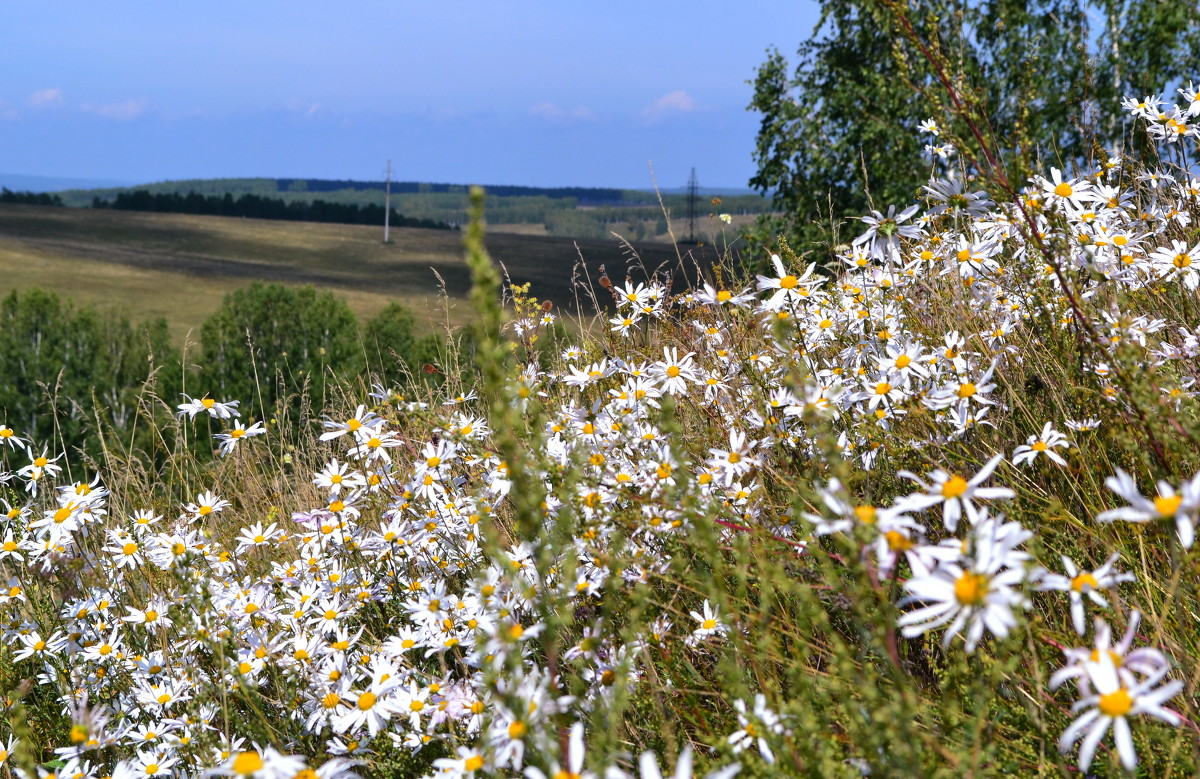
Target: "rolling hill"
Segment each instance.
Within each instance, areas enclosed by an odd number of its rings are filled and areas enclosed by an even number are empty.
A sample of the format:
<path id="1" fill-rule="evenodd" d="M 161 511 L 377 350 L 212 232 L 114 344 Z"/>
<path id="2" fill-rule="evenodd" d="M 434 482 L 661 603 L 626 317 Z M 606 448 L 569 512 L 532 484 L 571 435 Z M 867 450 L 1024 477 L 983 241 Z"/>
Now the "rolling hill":
<path id="1" fill-rule="evenodd" d="M 383 245 L 379 228 L 353 225 L 287 222 L 236 218 L 0 204 L 0 293 L 39 286 L 79 301 L 126 310 L 134 320 L 165 317 L 177 342 L 215 310 L 225 293 L 256 280 L 316 286 L 342 295 L 361 318 L 372 315 L 394 300 L 413 308 L 424 328 L 460 324 L 470 316 L 465 300 L 470 283 L 462 257 L 461 236 L 457 231 L 393 228 L 391 243 Z M 621 281 L 633 265 L 681 267 L 681 258 L 673 245 L 641 243 L 635 249 L 614 239 L 584 240 L 494 232 L 488 236 L 488 249 L 516 283 L 531 282 L 533 295 L 554 301 L 560 310 L 574 311 L 577 291 L 572 281 L 574 271 L 595 281 L 603 264 L 614 281 Z M 687 250 L 704 265 L 717 256 L 711 247 L 693 247 Z"/>
<path id="2" fill-rule="evenodd" d="M 687 193 L 672 189 L 656 193 L 651 191 L 576 187 L 546 188 L 502 185 L 487 187 L 490 219 L 495 232 L 515 232 L 565 237 L 603 239 L 613 230 L 638 240 L 670 242 L 663 210 L 679 221 L 688 211 Z M 160 195 L 249 196 L 282 200 L 286 203 L 312 203 L 318 200 L 328 204 L 360 207 L 385 205 L 385 182 L 288 178 L 218 178 L 155 182 L 136 186 L 66 190 L 58 193 L 66 205 L 80 207 L 114 202 L 118 196 L 144 192 L 148 196 Z M 392 181 L 391 207 L 408 219 L 425 219 L 457 227 L 465 222 L 468 209 L 468 186 L 460 184 Z M 735 227 L 753 222 L 754 216 L 770 210 L 770 201 L 740 188 L 724 193 L 704 188 L 699 193 L 697 239 L 714 240 L 722 226 L 707 217 L 719 211 L 733 214 Z M 713 196 L 720 196 L 720 205 L 713 204 Z"/>

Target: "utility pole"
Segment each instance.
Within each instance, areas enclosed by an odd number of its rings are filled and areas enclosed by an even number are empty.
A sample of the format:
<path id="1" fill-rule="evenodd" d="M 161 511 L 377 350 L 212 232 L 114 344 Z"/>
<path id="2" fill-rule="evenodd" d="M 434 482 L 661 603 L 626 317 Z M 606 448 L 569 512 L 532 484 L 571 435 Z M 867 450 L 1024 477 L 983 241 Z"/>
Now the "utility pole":
<path id="1" fill-rule="evenodd" d="M 385 203 L 385 215 L 384 236 L 383 240 L 384 244 L 389 243 L 390 213 L 390 158 L 387 165 L 387 177 Z"/>
<path id="2" fill-rule="evenodd" d="M 687 188 L 687 213 L 689 237 L 688 242 L 694 244 L 696 241 L 695 237 L 698 197 L 698 185 L 695 168 L 693 166 Z"/>

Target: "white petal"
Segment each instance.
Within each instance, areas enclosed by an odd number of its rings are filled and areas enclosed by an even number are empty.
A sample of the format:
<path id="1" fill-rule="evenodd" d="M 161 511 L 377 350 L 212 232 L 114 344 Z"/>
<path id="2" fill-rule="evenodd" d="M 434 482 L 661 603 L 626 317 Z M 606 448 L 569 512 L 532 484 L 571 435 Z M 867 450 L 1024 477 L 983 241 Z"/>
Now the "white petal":
<path id="1" fill-rule="evenodd" d="M 662 779 L 662 777 L 655 755 L 652 751 L 646 751 L 640 756 L 639 763 L 640 774 L 642 779 Z"/>
<path id="2" fill-rule="evenodd" d="M 1090 766 L 1096 750 L 1107 731 L 1111 722 L 1111 718 L 1104 716 L 1099 718 L 1082 742 L 1079 753 L 1079 765 L 1081 770 L 1085 770 Z"/>
<path id="3" fill-rule="evenodd" d="M 1080 737 L 1082 733 L 1099 715 L 1098 709 L 1091 709 L 1078 717 L 1066 728 L 1060 737 L 1058 743 L 1059 751 L 1065 754 Z"/>
<path id="4" fill-rule="evenodd" d="M 1133 771 L 1136 766 L 1137 759 L 1129 726 L 1125 717 L 1117 717 L 1113 723 L 1114 736 L 1121 762 L 1127 771 Z"/>

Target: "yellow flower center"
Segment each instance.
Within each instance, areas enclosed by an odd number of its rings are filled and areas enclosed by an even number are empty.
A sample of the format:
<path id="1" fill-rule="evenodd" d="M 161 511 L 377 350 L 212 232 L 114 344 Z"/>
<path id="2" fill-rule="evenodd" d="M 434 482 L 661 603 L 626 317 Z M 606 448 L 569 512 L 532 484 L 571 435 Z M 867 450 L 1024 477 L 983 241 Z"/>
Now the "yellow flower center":
<path id="1" fill-rule="evenodd" d="M 377 696 L 373 693 L 368 691 L 360 695 L 357 702 L 357 707 L 361 710 L 365 711 L 371 709 L 377 700 Z"/>
<path id="2" fill-rule="evenodd" d="M 902 354 L 896 358 L 895 364 L 897 368 L 903 369 L 912 363 L 912 358 L 906 354 Z"/>
<path id="3" fill-rule="evenodd" d="M 322 705 L 327 709 L 334 709 L 340 702 L 340 697 L 337 693 L 332 692 L 325 694 L 322 700 Z"/>
<path id="4" fill-rule="evenodd" d="M 1070 197 L 1073 193 L 1073 188 L 1068 183 L 1064 182 L 1057 185 L 1054 190 L 1055 195 L 1062 197 Z"/>
<path id="5" fill-rule="evenodd" d="M 965 494 L 968 487 L 967 481 L 961 476 L 954 475 L 945 481 L 940 489 L 944 498 L 958 498 Z"/>
<path id="6" fill-rule="evenodd" d="M 518 720 L 511 723 L 508 727 L 507 731 L 510 738 L 514 739 L 520 739 L 527 733 L 527 726 L 522 722 Z"/>
<path id="7" fill-rule="evenodd" d="M 1180 253 L 1173 258 L 1173 265 L 1177 268 L 1182 269 L 1191 265 L 1191 259 L 1188 255 Z"/>
<path id="8" fill-rule="evenodd" d="M 914 545 L 913 541 L 898 531 L 894 530 L 886 532 L 885 537 L 890 550 L 903 552 L 911 549 Z"/>
<path id="9" fill-rule="evenodd" d="M 968 398 L 976 394 L 977 390 L 976 386 L 972 383 L 969 382 L 961 384 L 956 394 L 961 398 Z"/>
<path id="10" fill-rule="evenodd" d="M 1164 517 L 1174 516 L 1178 511 L 1182 502 L 1182 495 L 1164 496 L 1159 495 L 1154 500 L 1154 505 L 1157 512 Z"/>
<path id="11" fill-rule="evenodd" d="M 669 377 L 674 378 L 679 376 L 681 372 L 680 368 L 677 366 L 669 366 L 666 371 L 666 375 Z"/>
<path id="12" fill-rule="evenodd" d="M 234 773 L 246 776 L 252 775 L 263 768 L 264 762 L 260 754 L 256 751 L 240 752 L 235 758 L 231 767 Z"/>
<path id="13" fill-rule="evenodd" d="M 717 621 L 714 619 L 705 619 L 701 625 L 702 629 L 707 630 L 711 630 L 715 629 L 717 625 Z"/>
<path id="14" fill-rule="evenodd" d="M 796 276 L 790 275 L 786 275 L 780 279 L 779 283 L 781 288 L 790 290 L 796 288 L 799 282 Z"/>
<path id="15" fill-rule="evenodd" d="M 966 572 L 955 581 L 954 590 L 955 596 L 959 603 L 965 606 L 977 605 L 983 601 L 987 593 L 988 579 L 982 574 Z"/>
<path id="16" fill-rule="evenodd" d="M 854 508 L 854 512 L 859 521 L 865 524 L 871 525 L 875 523 L 877 518 L 877 511 L 875 507 L 870 505 L 861 505 Z"/>
<path id="17" fill-rule="evenodd" d="M 1078 575 L 1071 580 L 1072 589 L 1077 592 L 1083 592 L 1085 587 L 1097 588 L 1098 583 L 1093 574 L 1085 572 Z"/>
<path id="18" fill-rule="evenodd" d="M 1109 717 L 1120 717 L 1125 715 L 1132 709 L 1134 701 L 1132 697 L 1124 687 L 1120 687 L 1116 691 L 1100 696 L 1098 706 L 1102 714 Z"/>
<path id="19" fill-rule="evenodd" d="M 1122 657 L 1113 650 L 1106 650 L 1115 668 L 1119 668 L 1123 663 Z M 1099 662 L 1100 654 L 1100 649 L 1093 649 L 1091 653 L 1091 658 L 1092 662 Z"/>

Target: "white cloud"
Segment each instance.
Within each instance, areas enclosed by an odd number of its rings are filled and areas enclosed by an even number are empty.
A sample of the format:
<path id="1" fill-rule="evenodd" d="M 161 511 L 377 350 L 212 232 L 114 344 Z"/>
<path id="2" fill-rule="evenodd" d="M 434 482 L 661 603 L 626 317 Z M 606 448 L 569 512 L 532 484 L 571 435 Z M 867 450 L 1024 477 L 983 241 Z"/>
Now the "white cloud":
<path id="1" fill-rule="evenodd" d="M 48 88 L 36 91 L 31 95 L 28 101 L 29 105 L 35 107 L 41 107 L 62 105 L 64 101 L 62 90 L 56 87 L 54 88 Z"/>
<path id="2" fill-rule="evenodd" d="M 314 102 L 309 102 L 296 99 L 293 99 L 287 102 L 287 110 L 292 113 L 301 115 L 306 118 L 312 117 L 321 110 L 321 104 Z"/>
<path id="3" fill-rule="evenodd" d="M 135 119 L 143 113 L 148 105 L 148 101 L 144 99 L 129 99 L 117 103 L 101 104 L 84 103 L 80 107 L 82 111 L 108 119 L 123 121 Z"/>
<path id="4" fill-rule="evenodd" d="M 535 105 L 530 109 L 529 115 L 549 120 L 558 121 L 570 120 L 581 121 L 591 121 L 595 119 L 593 112 L 585 106 L 578 106 L 568 111 L 551 102 L 543 102 Z"/>
<path id="5" fill-rule="evenodd" d="M 649 121 L 656 121 L 670 114 L 690 112 L 696 110 L 695 100 L 684 90 L 676 90 L 661 97 L 642 110 L 642 117 Z"/>

